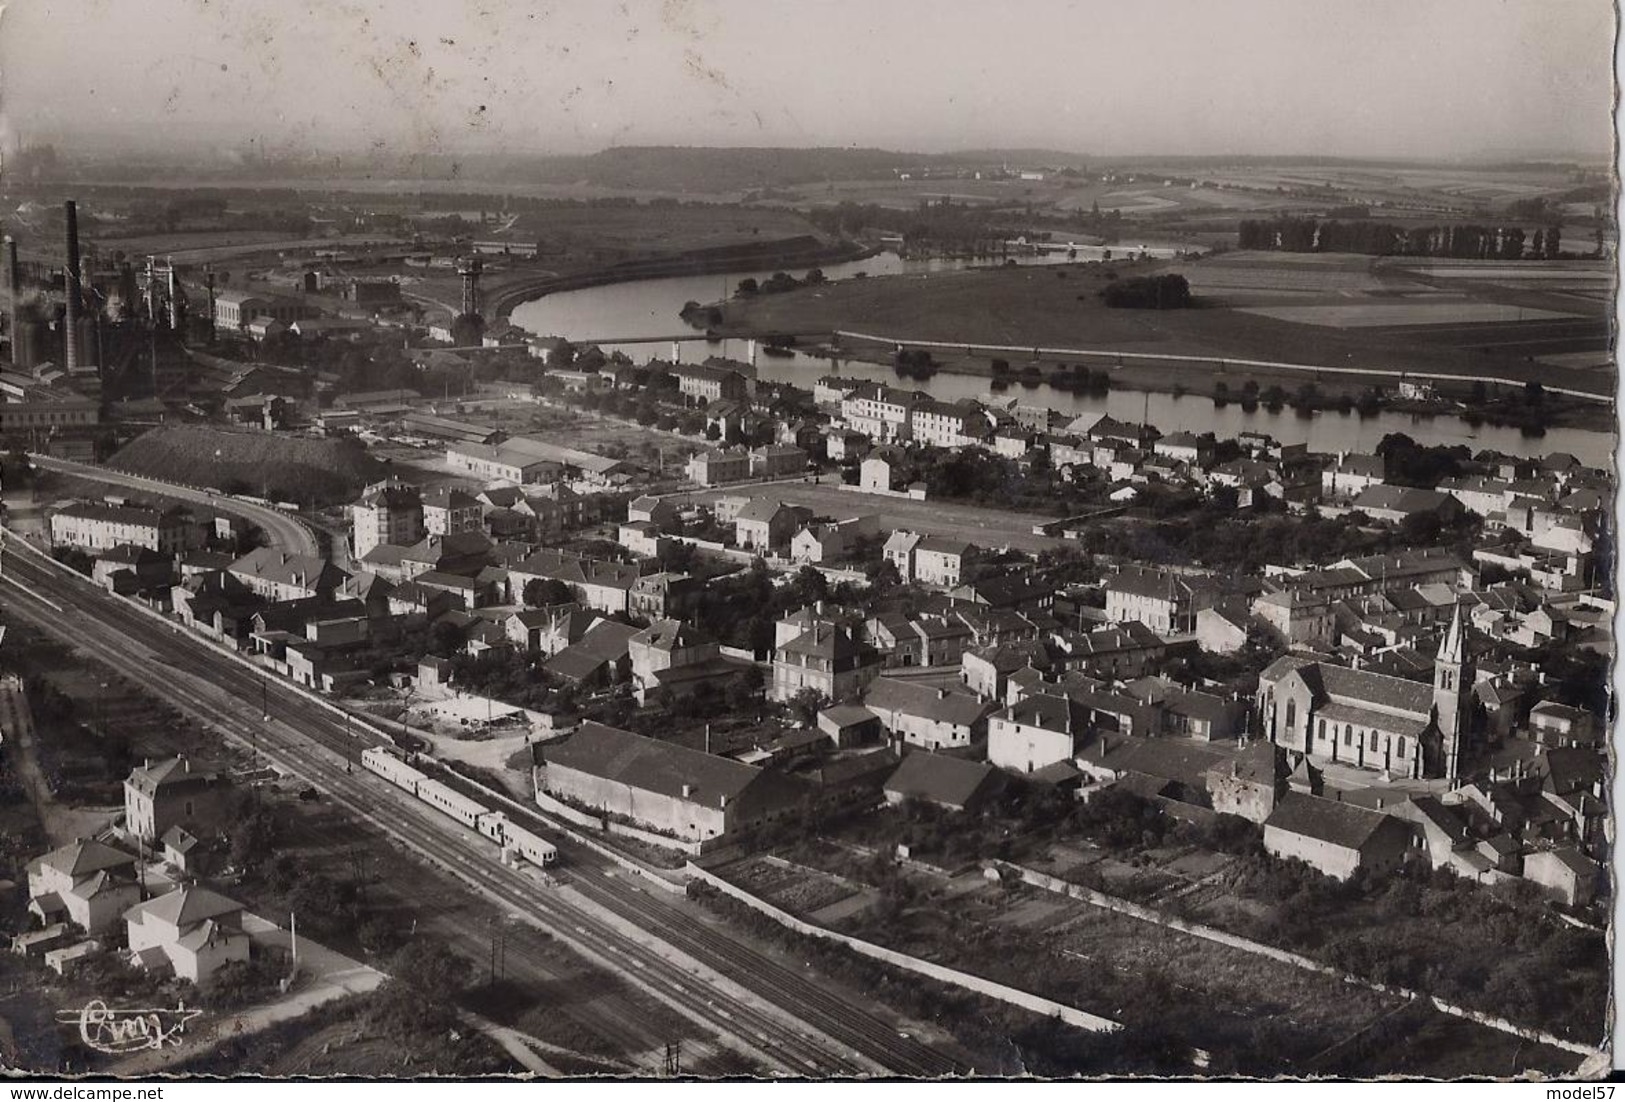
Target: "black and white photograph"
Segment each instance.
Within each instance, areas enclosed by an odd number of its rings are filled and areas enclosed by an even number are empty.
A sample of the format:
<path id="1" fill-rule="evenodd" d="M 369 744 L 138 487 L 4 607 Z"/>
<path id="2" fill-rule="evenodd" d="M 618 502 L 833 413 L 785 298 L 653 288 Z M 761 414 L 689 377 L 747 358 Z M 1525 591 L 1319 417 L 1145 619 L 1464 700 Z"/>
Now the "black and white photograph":
<path id="1" fill-rule="evenodd" d="M 0 948 L 0 1070 L 11 1098 L 186 1102 L 267 1091 L 566 1090 L 697 1081 L 810 1090 L 1065 1081 L 1115 1092 L 1231 1084 L 1531 1083 L 1531 1100 L 1613 1090 L 1618 181 L 1612 0 L 556 0 L 16 0 L 0 5 Z"/>

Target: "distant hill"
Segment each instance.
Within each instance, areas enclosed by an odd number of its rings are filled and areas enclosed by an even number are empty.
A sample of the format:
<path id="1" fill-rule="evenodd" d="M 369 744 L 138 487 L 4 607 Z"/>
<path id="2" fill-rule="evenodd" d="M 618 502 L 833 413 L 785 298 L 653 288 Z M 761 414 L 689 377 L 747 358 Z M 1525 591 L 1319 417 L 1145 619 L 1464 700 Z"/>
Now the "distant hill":
<path id="1" fill-rule="evenodd" d="M 618 147 L 580 158 L 576 166 L 555 166 L 584 182 L 611 187 L 726 192 L 831 180 L 875 179 L 926 166 L 947 166 L 967 163 L 959 155 L 932 155 L 867 148 L 728 148 L 706 147 Z"/>
<path id="2" fill-rule="evenodd" d="M 109 467 L 162 480 L 190 485 L 213 484 L 222 489 L 309 505 L 331 504 L 353 499 L 365 485 L 382 477 L 385 467 L 366 452 L 365 446 L 353 438 L 318 439 L 190 424 L 156 427 L 128 442 L 106 462 Z"/>

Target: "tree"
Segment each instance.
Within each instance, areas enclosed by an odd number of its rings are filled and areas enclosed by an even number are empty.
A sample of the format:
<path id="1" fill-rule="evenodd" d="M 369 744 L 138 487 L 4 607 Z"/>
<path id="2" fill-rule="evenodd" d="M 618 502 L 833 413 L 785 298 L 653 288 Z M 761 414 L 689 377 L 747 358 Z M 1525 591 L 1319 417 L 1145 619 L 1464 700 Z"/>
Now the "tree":
<path id="1" fill-rule="evenodd" d="M 736 290 L 736 297 L 746 298 L 755 296 L 760 290 L 758 282 L 753 278 L 748 277 L 739 281 Z"/>
<path id="2" fill-rule="evenodd" d="M 522 591 L 522 600 L 526 606 L 536 608 L 568 603 L 575 600 L 574 594 L 568 585 L 555 579 L 535 578 L 526 582 Z"/>
<path id="3" fill-rule="evenodd" d="M 370 1015 L 374 1024 L 395 1035 L 411 1035 L 425 1030 L 447 1028 L 456 1021 L 454 1001 L 471 983 L 473 972 L 468 962 L 454 954 L 440 942 L 420 937 L 410 941 L 391 957 L 388 968 L 389 977 L 374 993 Z"/>
<path id="4" fill-rule="evenodd" d="M 804 688 L 796 693 L 786 702 L 786 706 L 803 727 L 813 727 L 816 723 L 818 714 L 828 703 L 827 697 L 814 688 Z"/>

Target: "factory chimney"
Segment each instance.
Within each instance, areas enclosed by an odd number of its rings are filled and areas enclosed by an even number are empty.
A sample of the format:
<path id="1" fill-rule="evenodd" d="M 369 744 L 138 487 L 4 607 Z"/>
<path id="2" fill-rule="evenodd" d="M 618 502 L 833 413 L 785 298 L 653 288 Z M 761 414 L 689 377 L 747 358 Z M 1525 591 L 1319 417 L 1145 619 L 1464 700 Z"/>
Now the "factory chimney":
<path id="1" fill-rule="evenodd" d="M 77 225 L 76 202 L 68 199 L 64 204 L 67 254 L 64 270 L 64 286 L 66 307 L 65 320 L 65 368 L 70 376 L 76 371 L 79 361 L 78 332 L 78 320 L 82 297 L 80 254 Z"/>
<path id="2" fill-rule="evenodd" d="M 208 339 L 211 344 L 215 341 L 216 292 L 215 275 L 212 266 L 206 266 L 207 307 Z"/>
<path id="3" fill-rule="evenodd" d="M 15 239 L 8 234 L 4 239 L 4 258 L 7 288 L 9 293 L 9 318 L 11 333 L 11 361 L 14 367 L 24 366 L 20 350 L 21 326 L 20 308 L 22 299 L 20 280 L 20 269 Z"/>

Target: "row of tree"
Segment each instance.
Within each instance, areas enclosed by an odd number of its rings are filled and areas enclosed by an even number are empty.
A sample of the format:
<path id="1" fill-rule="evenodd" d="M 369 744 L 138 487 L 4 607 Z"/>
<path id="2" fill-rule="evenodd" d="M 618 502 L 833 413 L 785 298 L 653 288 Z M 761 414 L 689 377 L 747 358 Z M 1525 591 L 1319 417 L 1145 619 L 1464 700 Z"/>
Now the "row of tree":
<path id="1" fill-rule="evenodd" d="M 1242 249 L 1461 258 L 1468 259 L 1555 259 L 1560 255 L 1562 235 L 1560 225 L 1536 228 L 1531 236 L 1521 227 L 1472 224 L 1414 227 L 1364 220 L 1351 221 L 1286 218 L 1241 221 L 1237 241 Z"/>

